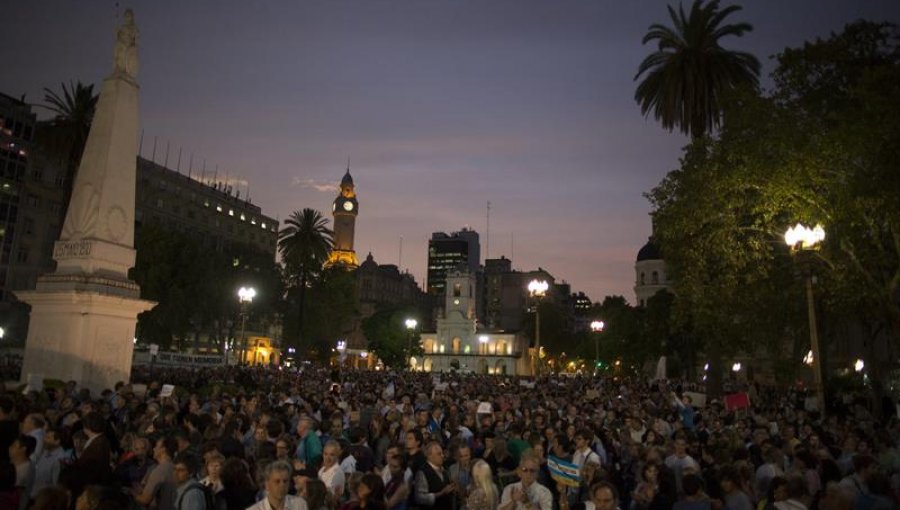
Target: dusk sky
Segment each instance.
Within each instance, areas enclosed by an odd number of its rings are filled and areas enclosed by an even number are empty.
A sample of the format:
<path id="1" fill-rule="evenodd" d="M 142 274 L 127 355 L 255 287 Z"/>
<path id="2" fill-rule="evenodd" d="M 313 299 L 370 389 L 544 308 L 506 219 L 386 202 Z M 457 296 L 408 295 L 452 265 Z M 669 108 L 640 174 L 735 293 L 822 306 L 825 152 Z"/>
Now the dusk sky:
<path id="1" fill-rule="evenodd" d="M 251 197 L 265 214 L 283 219 L 293 211 L 310 206 L 328 215 L 349 156 L 360 203 L 355 246 L 361 260 L 371 251 L 377 262 L 398 264 L 400 237 L 404 238 L 402 266 L 424 287 L 428 239 L 432 232 L 473 228 L 482 235 L 482 256 L 511 258 L 515 269 L 543 268 L 596 300 L 617 293 L 633 302 L 634 258 L 650 234 L 649 204 L 643 196 L 676 164 L 686 137 L 663 130 L 652 118 L 644 119 L 633 98 L 637 65 L 653 48 L 640 43 L 651 22 L 669 23 L 665 1 L 332 0 L 279 2 L 213 1 L 35 1 L 5 1 L 0 19 L 0 92 L 41 103 L 44 89 L 72 80 L 98 84 L 111 71 L 114 33 L 125 7 L 133 7 L 139 31 L 141 118 L 146 158 L 157 136 L 156 162 L 162 162 L 169 143 L 169 166 L 175 168 L 179 147 L 185 174 L 191 152 L 195 170 L 205 157 L 208 173 L 218 164 L 218 177 L 249 184 Z M 899 21 L 900 3 L 896 0 L 745 0 L 744 9 L 727 20 L 751 22 L 756 29 L 742 38 L 724 40 L 724 46 L 756 53 L 767 76 L 774 66 L 769 56 L 810 39 L 827 36 L 855 19 Z M 492 203 L 489 248 L 486 239 L 486 202 Z"/>

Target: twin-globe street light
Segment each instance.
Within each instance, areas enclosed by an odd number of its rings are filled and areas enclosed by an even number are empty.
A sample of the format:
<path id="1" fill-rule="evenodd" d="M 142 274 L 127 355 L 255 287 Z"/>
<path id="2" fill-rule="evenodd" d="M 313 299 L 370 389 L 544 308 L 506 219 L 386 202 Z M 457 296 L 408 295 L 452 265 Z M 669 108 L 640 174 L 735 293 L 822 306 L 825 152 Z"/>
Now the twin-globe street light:
<path id="1" fill-rule="evenodd" d="M 814 383 L 819 411 L 824 414 L 825 410 L 825 400 L 821 358 L 817 330 L 813 290 L 813 277 L 811 268 L 806 267 L 806 291 L 811 349 L 804 361 L 813 368 Z M 790 247 L 792 252 L 815 250 L 825 238 L 824 228 L 820 225 L 810 228 L 799 223 L 785 231 L 784 237 L 786 244 Z"/>
<path id="2" fill-rule="evenodd" d="M 599 361 L 599 339 L 601 334 L 605 327 L 605 323 L 599 320 L 595 320 L 590 323 L 591 330 L 594 334 L 595 344 L 595 357 L 594 361 L 595 371 Z"/>
<path id="3" fill-rule="evenodd" d="M 536 299 L 535 310 L 535 350 L 533 356 L 533 372 L 536 376 L 540 375 L 541 368 L 540 359 L 540 316 L 539 309 L 540 299 L 545 296 L 549 286 L 548 282 L 544 280 L 538 280 L 536 279 L 529 282 L 527 288 L 531 296 Z"/>
<path id="4" fill-rule="evenodd" d="M 407 329 L 408 333 L 407 334 L 408 338 L 407 347 L 407 367 L 411 369 L 415 369 L 412 366 L 412 341 L 413 333 L 418 324 L 417 320 L 413 318 L 407 318 L 405 321 L 405 325 Z"/>
<path id="5" fill-rule="evenodd" d="M 240 287 L 238 291 L 238 296 L 240 305 L 241 323 L 241 358 L 239 363 L 243 364 L 246 357 L 246 343 L 245 330 L 248 308 L 253 299 L 257 295 L 256 290 L 252 287 Z M 227 364 L 227 349 L 226 351 L 226 366 Z"/>

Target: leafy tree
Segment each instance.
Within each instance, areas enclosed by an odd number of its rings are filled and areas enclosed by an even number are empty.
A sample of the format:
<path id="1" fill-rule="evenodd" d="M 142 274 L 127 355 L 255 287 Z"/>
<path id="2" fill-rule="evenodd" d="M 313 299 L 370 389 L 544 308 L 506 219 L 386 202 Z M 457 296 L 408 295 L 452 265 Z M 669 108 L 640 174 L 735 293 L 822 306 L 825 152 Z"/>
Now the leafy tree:
<path id="1" fill-rule="evenodd" d="M 760 68 L 758 60 L 752 54 L 724 49 L 719 40 L 728 36 L 740 36 L 753 29 L 749 23 L 721 24 L 729 15 L 740 10 L 739 5 L 720 8 L 718 0 L 709 1 L 695 0 L 688 15 L 681 4 L 677 12 L 672 6 L 667 6 L 673 27 L 652 24 L 643 39 L 644 44 L 657 41 L 657 49 L 643 60 L 634 79 L 644 78 L 636 89 L 635 98 L 645 116 L 650 112 L 670 131 L 675 128 L 696 138 L 707 134 L 720 123 L 722 95 L 732 89 L 744 86 L 757 87 Z"/>
<path id="2" fill-rule="evenodd" d="M 339 338 L 346 337 L 350 332 L 358 314 L 357 286 L 355 275 L 341 267 L 333 267 L 323 271 L 309 289 L 311 299 L 307 300 L 304 315 L 307 319 L 304 323 L 303 339 L 308 341 L 302 347 L 318 353 L 320 360 L 324 361 Z"/>
<path id="3" fill-rule="evenodd" d="M 385 366 L 397 369 L 407 368 L 407 354 L 414 356 L 423 354 L 422 346 L 414 339 L 410 339 L 410 334 L 405 325 L 405 319 L 415 312 L 408 306 L 388 306 L 378 310 L 371 316 L 362 320 L 362 329 L 368 341 L 369 350 L 375 353 Z"/>
<path id="4" fill-rule="evenodd" d="M 165 348 L 174 347 L 187 348 L 186 342 L 192 338 L 195 344 L 202 333 L 218 344 L 227 337 L 236 335 L 239 311 L 236 290 L 239 286 L 250 285 L 257 289 L 257 297 L 251 307 L 248 329 L 262 330 L 263 324 L 271 322 L 278 315 L 282 292 L 280 272 L 272 257 L 244 246 L 234 246 L 231 255 L 206 248 L 198 240 L 153 224 L 144 224 L 141 228 L 137 243 L 137 260 L 129 276 L 141 286 L 142 298 L 159 302 L 157 306 L 139 316 L 138 330 L 141 341 L 159 344 Z"/>
<path id="5" fill-rule="evenodd" d="M 289 286 L 293 288 L 296 300 L 297 339 L 289 343 L 295 346 L 301 342 L 299 336 L 304 330 L 305 297 L 310 283 L 320 272 L 333 245 L 333 232 L 327 228 L 327 219 L 318 211 L 308 208 L 293 212 L 285 222 L 286 226 L 279 233 L 278 246 L 285 268 L 285 276 Z"/>
<path id="6" fill-rule="evenodd" d="M 825 313 L 868 322 L 879 338 L 890 338 L 893 349 L 900 329 L 900 181 L 895 163 L 900 160 L 900 104 L 900 59 L 896 26 L 858 21 L 827 40 L 806 44 L 803 48 L 786 50 L 779 58 L 774 91 L 765 98 L 745 90 L 735 92 L 726 100 L 721 134 L 715 139 L 695 139 L 686 151 L 678 169 L 673 171 L 648 195 L 653 204 L 656 233 L 675 282 L 674 314 L 676 326 L 689 328 L 703 343 L 713 365 L 711 391 L 715 394 L 725 356 L 764 350 L 773 358 L 805 352 L 807 337 L 802 281 L 794 275 L 799 262 L 820 274 L 819 294 L 824 296 Z M 782 238 L 785 229 L 796 222 L 825 224 L 829 236 L 812 259 L 792 257 Z"/>

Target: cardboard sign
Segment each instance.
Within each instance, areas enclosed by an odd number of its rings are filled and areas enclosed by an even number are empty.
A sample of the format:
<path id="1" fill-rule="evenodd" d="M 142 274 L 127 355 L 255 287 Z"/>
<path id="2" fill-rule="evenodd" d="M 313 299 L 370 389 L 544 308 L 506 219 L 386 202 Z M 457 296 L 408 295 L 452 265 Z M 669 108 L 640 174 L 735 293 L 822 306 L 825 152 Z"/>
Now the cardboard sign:
<path id="1" fill-rule="evenodd" d="M 132 390 L 135 394 L 137 396 L 141 398 L 142 398 L 146 395 L 147 391 L 147 385 L 145 384 L 133 384 L 132 386 Z"/>
<path id="2" fill-rule="evenodd" d="M 587 390 L 586 395 L 587 399 L 594 399 L 599 398 L 600 394 L 598 390 L 590 389 L 592 390 Z"/>
<path id="3" fill-rule="evenodd" d="M 164 384 L 162 387 L 160 394 L 160 397 L 164 398 L 172 396 L 173 395 L 175 386 L 173 385 L 168 384 Z"/>
<path id="4" fill-rule="evenodd" d="M 43 391 L 43 383 L 44 379 L 43 374 L 39 374 L 29 373 L 27 379 L 27 385 L 23 393 L 26 394 L 32 391 L 39 392 Z"/>
<path id="5" fill-rule="evenodd" d="M 159 345 L 155 344 L 150 344 L 149 349 L 151 356 L 155 356 L 158 355 L 159 351 Z"/>
<path id="6" fill-rule="evenodd" d="M 490 402 L 481 402 L 478 407 L 477 410 L 477 414 L 492 414 L 493 410 L 492 406 Z"/>
<path id="7" fill-rule="evenodd" d="M 707 402 L 707 397 L 705 393 L 694 392 L 684 391 L 683 395 L 690 397 L 692 402 L 692 406 L 699 408 L 705 407 Z"/>

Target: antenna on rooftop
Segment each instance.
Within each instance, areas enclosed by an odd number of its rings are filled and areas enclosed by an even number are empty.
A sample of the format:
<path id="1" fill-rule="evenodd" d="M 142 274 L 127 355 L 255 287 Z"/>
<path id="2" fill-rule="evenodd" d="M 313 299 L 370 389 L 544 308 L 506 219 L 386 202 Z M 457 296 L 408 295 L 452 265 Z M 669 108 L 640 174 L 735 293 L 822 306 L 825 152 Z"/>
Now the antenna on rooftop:
<path id="1" fill-rule="evenodd" d="M 486 213 L 486 245 L 485 262 L 490 258 L 490 220 L 491 202 L 487 200 Z"/>

